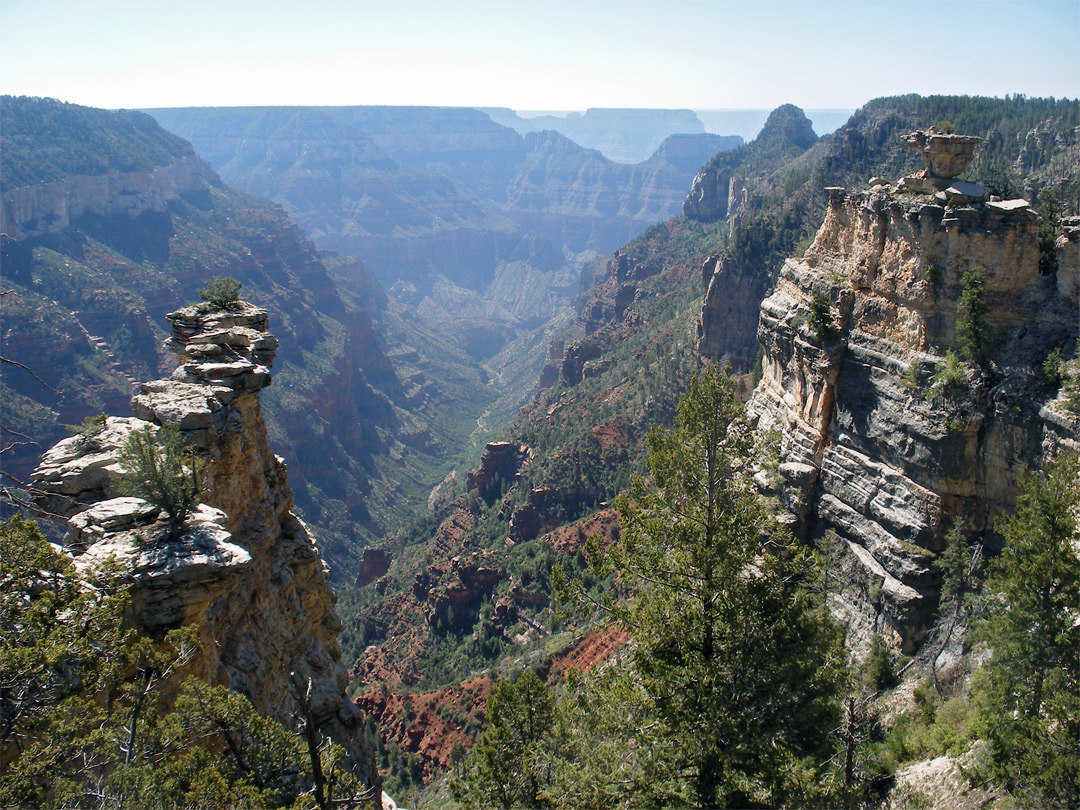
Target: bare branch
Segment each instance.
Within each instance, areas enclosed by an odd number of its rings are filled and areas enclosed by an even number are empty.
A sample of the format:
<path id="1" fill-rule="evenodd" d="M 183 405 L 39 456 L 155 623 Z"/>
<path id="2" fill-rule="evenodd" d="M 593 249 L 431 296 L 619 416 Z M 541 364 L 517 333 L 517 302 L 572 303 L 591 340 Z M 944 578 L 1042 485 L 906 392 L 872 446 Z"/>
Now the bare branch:
<path id="1" fill-rule="evenodd" d="M 11 435 L 28 440 L 29 442 L 35 444 L 39 444 L 31 437 L 13 430 L 9 428 L 1 422 L 0 424 L 0 430 Z"/>
<path id="2" fill-rule="evenodd" d="M 34 371 L 25 365 L 16 361 L 0 356 L 0 364 L 13 365 L 26 371 L 44 387 L 52 391 L 61 397 L 65 397 L 63 393 L 52 386 L 39 377 Z"/>

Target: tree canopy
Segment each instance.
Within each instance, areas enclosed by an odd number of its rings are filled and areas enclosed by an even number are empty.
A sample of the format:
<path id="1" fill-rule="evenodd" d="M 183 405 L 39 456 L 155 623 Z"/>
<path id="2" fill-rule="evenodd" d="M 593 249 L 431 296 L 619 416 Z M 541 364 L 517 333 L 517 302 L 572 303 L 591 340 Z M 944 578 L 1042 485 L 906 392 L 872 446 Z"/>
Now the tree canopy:
<path id="1" fill-rule="evenodd" d="M 989 612 L 977 633 L 992 649 L 992 656 L 976 677 L 975 695 L 984 723 L 983 736 L 990 744 L 996 775 L 1031 807 L 1080 807 L 1080 623 L 1080 558 L 1077 554 L 1078 527 L 1076 508 L 1080 502 L 1080 461 L 1074 454 L 1060 457 L 1045 473 L 1025 476 L 1016 512 L 1000 519 L 997 527 L 1007 542 L 1000 556 L 991 562 L 985 583 Z"/>

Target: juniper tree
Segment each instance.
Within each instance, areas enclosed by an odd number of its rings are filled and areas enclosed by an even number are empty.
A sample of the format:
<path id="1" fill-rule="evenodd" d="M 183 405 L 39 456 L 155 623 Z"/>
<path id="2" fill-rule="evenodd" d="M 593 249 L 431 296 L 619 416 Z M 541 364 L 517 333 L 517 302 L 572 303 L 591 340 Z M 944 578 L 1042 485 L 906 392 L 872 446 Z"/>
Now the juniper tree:
<path id="1" fill-rule="evenodd" d="M 240 291 L 242 287 L 242 283 L 232 277 L 215 277 L 203 288 L 198 291 L 201 299 L 212 307 L 218 309 L 235 309 L 239 307 L 240 301 Z"/>
<path id="2" fill-rule="evenodd" d="M 115 484 L 118 492 L 142 498 L 168 514 L 169 537 L 175 537 L 181 532 L 185 518 L 200 496 L 199 471 L 199 460 L 185 445 L 181 432 L 175 424 L 167 423 L 158 430 L 156 436 L 150 428 L 132 431 L 121 450 L 119 459 L 126 473 Z"/>

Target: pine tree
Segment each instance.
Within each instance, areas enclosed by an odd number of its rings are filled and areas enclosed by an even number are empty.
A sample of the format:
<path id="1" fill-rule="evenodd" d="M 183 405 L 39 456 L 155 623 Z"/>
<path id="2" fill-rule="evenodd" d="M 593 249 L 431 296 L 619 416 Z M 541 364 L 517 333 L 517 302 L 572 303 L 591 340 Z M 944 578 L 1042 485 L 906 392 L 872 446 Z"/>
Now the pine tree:
<path id="1" fill-rule="evenodd" d="M 699 808 L 775 806 L 796 798 L 805 805 L 811 803 L 839 716 L 845 676 L 839 634 L 803 585 L 809 558 L 773 519 L 751 480 L 756 441 L 729 373 L 712 370 L 693 380 L 679 403 L 674 431 L 653 430 L 648 437 L 650 479 L 634 479 L 630 496 L 618 499 L 624 547 L 611 553 L 609 561 L 627 598 L 611 605 L 616 620 L 633 634 L 632 666 L 680 751 L 679 771 L 689 777 L 691 803 Z"/>
<path id="2" fill-rule="evenodd" d="M 555 698 L 533 670 L 525 669 L 515 681 L 502 680 L 493 687 L 486 706 L 488 725 L 477 741 L 466 763 L 464 777 L 453 784 L 454 793 L 468 807 L 494 807 L 506 810 L 519 807 L 540 808 L 552 806 L 544 791 L 550 781 L 545 747 L 554 726 Z"/>
<path id="3" fill-rule="evenodd" d="M 1074 455 L 1065 455 L 1050 466 L 1045 474 L 1025 476 L 1015 515 L 1002 518 L 996 526 L 1007 542 L 1001 555 L 990 564 L 985 586 L 990 602 L 990 613 L 976 634 L 992 648 L 992 656 L 978 675 L 975 692 L 997 774 L 1030 807 L 1080 807 L 1080 624 L 1080 559 L 1077 554 L 1078 528 L 1077 509 L 1080 504 L 1080 460 Z"/>

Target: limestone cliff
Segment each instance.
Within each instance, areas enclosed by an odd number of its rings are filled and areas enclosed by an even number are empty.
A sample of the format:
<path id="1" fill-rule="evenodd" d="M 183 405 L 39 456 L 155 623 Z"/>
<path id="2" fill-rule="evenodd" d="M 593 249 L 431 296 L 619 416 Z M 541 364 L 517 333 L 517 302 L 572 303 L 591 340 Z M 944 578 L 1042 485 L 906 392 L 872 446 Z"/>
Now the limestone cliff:
<path id="1" fill-rule="evenodd" d="M 258 392 L 270 383 L 269 370 L 278 342 L 267 330 L 267 311 L 245 304 L 236 310 L 210 311 L 191 306 L 169 314 L 173 334 L 167 344 L 183 361 L 171 378 L 144 383 L 132 402 L 133 418 L 110 418 L 98 436 L 67 438 L 48 451 L 33 476 L 45 507 L 68 518 L 64 545 L 79 566 L 115 557 L 131 585 L 135 622 L 155 638 L 175 627 L 196 626 L 202 649 L 187 671 L 213 683 L 221 683 L 248 696 L 259 711 L 294 727 L 301 714 L 291 675 L 310 686 L 312 711 L 323 732 L 347 749 L 357 774 L 370 782 L 376 779 L 371 753 L 362 735 L 360 712 L 344 697 L 348 676 L 340 661 L 338 634 L 342 626 L 334 610 L 335 598 L 316 540 L 295 513 L 284 461 L 270 450 Z M 169 423 L 178 425 L 188 445 L 204 459 L 203 500 L 180 539 L 169 539 L 156 510 L 140 498 L 115 498 L 111 476 L 119 471 L 118 454 L 130 432 Z"/>
<path id="2" fill-rule="evenodd" d="M 773 112 L 756 140 L 744 147 L 715 155 L 697 174 L 681 209 L 685 218 L 698 223 L 715 223 L 718 235 L 724 237 L 719 256 L 710 257 L 702 266 L 704 296 L 696 343 L 701 354 L 716 360 L 730 363 L 738 370 L 748 370 L 753 365 L 757 348 L 754 336 L 758 306 L 774 278 L 773 268 L 787 251 L 779 246 L 791 236 L 791 209 L 779 217 L 768 213 L 764 198 L 777 196 L 768 190 L 772 181 L 767 176 L 805 154 L 817 140 L 810 123 L 802 111 L 791 105 L 784 105 Z"/>
<path id="3" fill-rule="evenodd" d="M 1078 448 L 1078 424 L 1037 374 L 1047 355 L 1056 348 L 1071 357 L 1077 342 L 1080 264 L 1076 240 L 1067 233 L 1059 245 L 1057 274 L 1040 273 L 1037 215 L 1024 200 L 966 203 L 959 199 L 900 192 L 880 183 L 867 192 L 850 194 L 831 188 L 827 217 L 803 258 L 786 260 L 774 291 L 762 304 L 757 337 L 764 350 L 763 377 L 748 406 L 760 429 L 778 428 L 782 437 L 779 494 L 799 532 L 814 538 L 833 528 L 846 548 L 847 589 L 841 607 L 856 638 L 883 628 L 908 651 L 915 647 L 932 622 L 939 584 L 931 563 L 951 527 L 993 541 L 994 517 L 1015 503 L 1018 479 L 1025 463 L 1034 464 L 1063 447 Z M 964 383 L 950 389 L 932 379 L 949 349 L 957 347 L 957 312 L 965 271 L 985 267 L 989 359 L 979 367 L 968 365 Z M 827 302 L 829 315 L 820 319 L 822 302 Z"/>
<path id="4" fill-rule="evenodd" d="M 214 177 L 211 168 L 195 155 L 175 157 L 166 165 L 145 170 L 89 176 L 76 176 L 5 190 L 2 196 L 2 216 L 0 220 L 0 230 L 12 237 L 19 239 L 55 233 L 69 226 L 73 220 L 86 215 L 137 217 L 146 212 L 164 213 L 169 202 L 191 194 L 207 192 Z"/>

